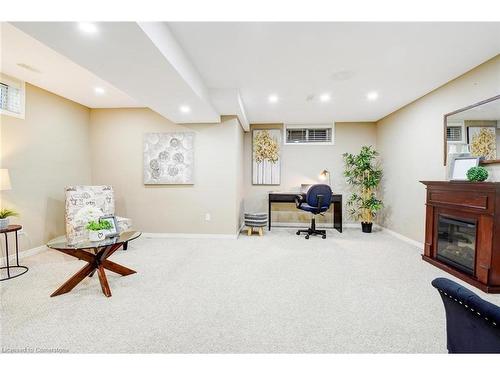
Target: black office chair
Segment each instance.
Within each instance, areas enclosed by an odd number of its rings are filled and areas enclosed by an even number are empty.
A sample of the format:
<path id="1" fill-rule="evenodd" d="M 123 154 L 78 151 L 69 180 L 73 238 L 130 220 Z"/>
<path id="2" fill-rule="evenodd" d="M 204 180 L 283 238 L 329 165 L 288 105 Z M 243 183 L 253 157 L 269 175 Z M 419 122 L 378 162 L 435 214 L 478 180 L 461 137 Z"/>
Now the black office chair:
<path id="1" fill-rule="evenodd" d="M 309 240 L 310 235 L 321 235 L 324 240 L 326 237 L 326 230 L 316 230 L 315 215 L 322 214 L 328 210 L 331 204 L 332 196 L 332 191 L 329 185 L 321 184 L 317 184 L 310 187 L 305 197 L 302 195 L 298 195 L 295 200 L 298 209 L 312 213 L 311 227 L 304 230 L 298 230 L 295 234 L 307 233 L 305 238 Z"/>
<path id="2" fill-rule="evenodd" d="M 432 281 L 432 285 L 438 290 L 445 306 L 446 318 L 447 348 L 449 353 L 500 353 L 500 307 L 484 300 L 466 288 L 451 280 L 444 278 L 437 278 Z"/>

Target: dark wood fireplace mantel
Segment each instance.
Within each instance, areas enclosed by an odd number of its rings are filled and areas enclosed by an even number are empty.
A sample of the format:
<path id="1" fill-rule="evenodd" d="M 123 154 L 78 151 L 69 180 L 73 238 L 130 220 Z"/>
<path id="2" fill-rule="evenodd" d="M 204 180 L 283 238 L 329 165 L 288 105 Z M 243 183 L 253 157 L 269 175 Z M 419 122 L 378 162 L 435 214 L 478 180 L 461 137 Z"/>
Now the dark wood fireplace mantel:
<path id="1" fill-rule="evenodd" d="M 500 182 L 483 182 L 479 183 L 446 181 L 420 181 L 427 187 L 425 240 L 423 259 L 428 262 L 471 284 L 488 293 L 500 293 Z M 467 250 L 469 245 L 473 250 L 468 251 L 472 254 L 471 267 L 467 269 L 443 256 L 453 251 L 445 248 L 447 243 L 452 243 L 449 234 L 443 230 L 443 222 L 450 223 L 463 223 L 469 233 L 456 235 L 457 238 L 475 238 L 467 246 L 455 246 L 458 259 L 462 248 Z"/>

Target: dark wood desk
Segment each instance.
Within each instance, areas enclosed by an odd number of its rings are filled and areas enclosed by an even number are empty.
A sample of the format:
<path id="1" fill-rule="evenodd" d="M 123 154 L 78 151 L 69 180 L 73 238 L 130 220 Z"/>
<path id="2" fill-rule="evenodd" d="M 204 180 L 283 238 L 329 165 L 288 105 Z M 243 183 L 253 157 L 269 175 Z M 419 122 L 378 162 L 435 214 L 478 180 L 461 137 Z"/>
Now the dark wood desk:
<path id="1" fill-rule="evenodd" d="M 295 199 L 297 195 L 303 195 L 305 198 L 305 194 L 297 193 L 291 193 L 271 192 L 268 196 L 268 229 L 271 230 L 271 213 L 272 203 L 295 203 Z M 342 194 L 332 194 L 333 216 L 333 228 L 342 233 Z"/>

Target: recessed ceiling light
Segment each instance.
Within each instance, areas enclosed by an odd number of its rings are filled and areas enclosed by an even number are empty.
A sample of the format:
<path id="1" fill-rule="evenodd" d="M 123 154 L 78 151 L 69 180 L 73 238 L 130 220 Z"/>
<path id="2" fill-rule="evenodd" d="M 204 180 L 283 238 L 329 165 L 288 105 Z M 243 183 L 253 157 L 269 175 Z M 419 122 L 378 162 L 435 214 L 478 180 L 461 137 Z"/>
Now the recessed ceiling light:
<path id="1" fill-rule="evenodd" d="M 179 110 L 183 113 L 189 113 L 191 111 L 190 107 L 186 105 L 183 105 L 179 107 Z"/>
<path id="2" fill-rule="evenodd" d="M 105 94 L 105 89 L 101 87 L 95 87 L 94 90 L 97 95 L 101 95 Z"/>
<path id="3" fill-rule="evenodd" d="M 271 103 L 275 103 L 278 102 L 279 99 L 277 95 L 273 94 L 268 97 L 268 101 Z"/>
<path id="4" fill-rule="evenodd" d="M 379 95 L 378 92 L 374 91 L 370 92 L 366 95 L 366 96 L 368 100 L 373 101 L 377 99 L 378 99 Z"/>
<path id="5" fill-rule="evenodd" d="M 330 94 L 326 93 L 322 94 L 321 94 L 319 98 L 321 102 L 326 102 L 330 101 L 331 97 Z"/>
<path id="6" fill-rule="evenodd" d="M 96 25 L 96 24 L 88 22 L 79 22 L 78 25 L 79 30 L 86 33 L 91 34 L 97 33 L 98 29 Z"/>

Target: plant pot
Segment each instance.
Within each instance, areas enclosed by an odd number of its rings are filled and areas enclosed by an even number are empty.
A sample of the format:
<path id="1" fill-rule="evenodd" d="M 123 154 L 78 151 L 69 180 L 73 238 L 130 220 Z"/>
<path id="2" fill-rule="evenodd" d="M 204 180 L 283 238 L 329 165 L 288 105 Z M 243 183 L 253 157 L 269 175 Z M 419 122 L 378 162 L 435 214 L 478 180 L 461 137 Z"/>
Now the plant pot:
<path id="1" fill-rule="evenodd" d="M 94 231 L 90 230 L 89 233 L 89 241 L 96 242 L 104 240 L 106 236 L 104 230 Z"/>
<path id="2" fill-rule="evenodd" d="M 8 227 L 9 223 L 9 218 L 3 218 L 5 219 L 0 219 L 0 229 L 4 229 Z"/>
<path id="3" fill-rule="evenodd" d="M 365 222 L 361 222 L 362 230 L 363 233 L 371 233 L 372 231 L 372 227 L 373 223 L 369 222 L 371 223 Z"/>

